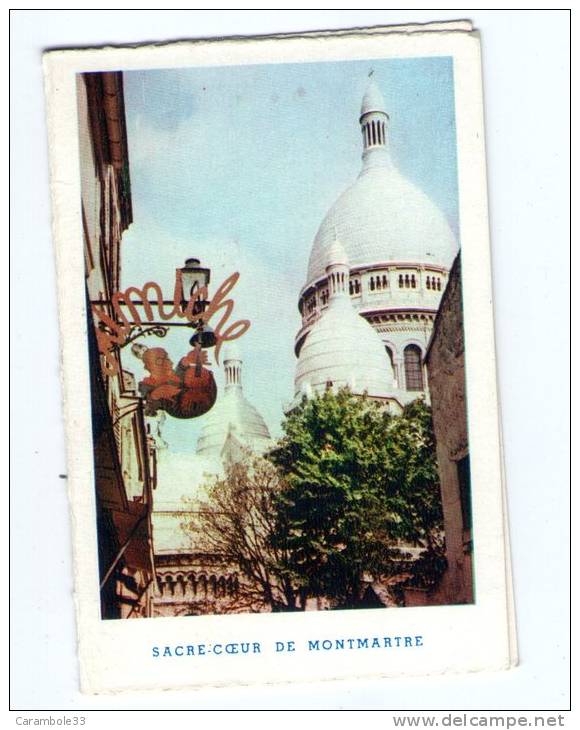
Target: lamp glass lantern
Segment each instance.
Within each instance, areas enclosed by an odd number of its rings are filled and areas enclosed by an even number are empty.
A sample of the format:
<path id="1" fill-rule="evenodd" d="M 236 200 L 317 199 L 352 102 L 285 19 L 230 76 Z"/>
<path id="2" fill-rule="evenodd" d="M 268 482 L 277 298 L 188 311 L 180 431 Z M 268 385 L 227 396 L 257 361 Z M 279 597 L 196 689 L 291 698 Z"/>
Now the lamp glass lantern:
<path id="1" fill-rule="evenodd" d="M 199 259 L 193 257 L 186 259 L 184 267 L 180 268 L 182 285 L 182 297 L 184 302 L 189 301 L 190 297 L 196 293 L 194 292 L 208 286 L 210 279 L 210 269 L 202 266 Z"/>

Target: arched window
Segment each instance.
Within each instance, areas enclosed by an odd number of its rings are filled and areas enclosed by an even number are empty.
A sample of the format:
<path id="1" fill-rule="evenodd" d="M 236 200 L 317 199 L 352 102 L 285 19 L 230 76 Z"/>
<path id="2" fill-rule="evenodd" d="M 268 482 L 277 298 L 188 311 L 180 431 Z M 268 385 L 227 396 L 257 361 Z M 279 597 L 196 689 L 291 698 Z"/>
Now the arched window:
<path id="1" fill-rule="evenodd" d="M 371 277 L 370 280 L 370 287 L 371 291 L 374 291 L 375 289 L 375 284 L 374 277 Z"/>
<path id="2" fill-rule="evenodd" d="M 357 278 L 357 280 L 355 280 L 355 291 L 357 294 L 360 293 L 360 282 Z"/>
<path id="3" fill-rule="evenodd" d="M 403 279 L 403 275 L 401 273 L 399 276 L 399 288 L 402 288 L 404 285 Z"/>
<path id="4" fill-rule="evenodd" d="M 378 290 L 382 289 L 381 281 L 380 277 L 377 276 L 376 279 L 376 287 Z"/>
<path id="5" fill-rule="evenodd" d="M 422 391 L 424 388 L 423 381 L 422 362 L 421 349 L 415 345 L 408 345 L 404 351 L 404 363 L 406 387 L 407 391 Z"/>
<path id="6" fill-rule="evenodd" d="M 405 276 L 405 288 L 409 288 L 410 285 L 409 276 L 407 273 Z"/>
<path id="7" fill-rule="evenodd" d="M 431 289 L 431 285 L 430 278 L 428 275 L 426 278 L 426 287 L 427 289 Z"/>
<path id="8" fill-rule="evenodd" d="M 416 288 L 416 280 L 415 275 L 411 275 L 411 286 L 412 288 Z"/>
<path id="9" fill-rule="evenodd" d="M 437 290 L 441 290 L 441 281 L 439 277 L 437 280 Z"/>
<path id="10" fill-rule="evenodd" d="M 207 582 L 207 578 L 205 574 L 201 574 L 198 578 L 198 586 L 200 589 L 200 591 L 204 598 L 207 598 L 207 593 L 208 587 Z"/>
<path id="11" fill-rule="evenodd" d="M 383 275 L 382 278 L 383 288 L 387 288 L 388 286 L 388 277 L 385 275 Z"/>

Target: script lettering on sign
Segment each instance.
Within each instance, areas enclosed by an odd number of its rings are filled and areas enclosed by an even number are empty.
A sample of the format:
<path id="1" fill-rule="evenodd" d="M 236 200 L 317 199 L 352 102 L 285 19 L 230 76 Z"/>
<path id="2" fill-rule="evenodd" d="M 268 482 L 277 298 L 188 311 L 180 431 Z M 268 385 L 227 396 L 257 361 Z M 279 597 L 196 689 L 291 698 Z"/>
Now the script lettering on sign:
<path id="1" fill-rule="evenodd" d="M 238 272 L 231 274 L 218 288 L 211 300 L 206 287 L 196 288 L 185 303 L 183 299 L 181 270 L 177 269 L 171 310 L 166 311 L 161 287 L 156 282 L 148 282 L 140 289 L 132 285 L 122 292 L 116 292 L 111 299 L 112 317 L 104 309 L 105 303 L 93 302 L 91 306 L 93 314 L 97 317 L 96 335 L 99 350 L 105 361 L 105 372 L 111 376 L 119 373 L 119 367 L 115 352 L 115 347 L 122 347 L 127 341 L 134 327 L 156 321 L 155 313 L 160 321 L 167 322 L 179 318 L 192 323 L 202 322 L 209 324 L 214 316 L 219 316 L 219 321 L 213 326 L 216 338 L 215 353 L 215 360 L 219 365 L 219 354 L 223 343 L 239 338 L 250 328 L 250 321 L 245 319 L 238 320 L 228 325 L 229 321 L 234 309 L 234 300 L 227 297 L 236 284 L 240 276 Z M 198 302 L 209 301 L 203 312 L 198 312 Z"/>

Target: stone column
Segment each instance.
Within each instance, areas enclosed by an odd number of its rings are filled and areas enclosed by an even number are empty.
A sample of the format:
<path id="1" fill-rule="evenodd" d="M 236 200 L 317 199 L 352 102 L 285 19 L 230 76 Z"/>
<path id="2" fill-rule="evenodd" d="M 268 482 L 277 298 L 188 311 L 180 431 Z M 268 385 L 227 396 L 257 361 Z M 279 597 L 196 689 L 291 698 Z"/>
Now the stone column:
<path id="1" fill-rule="evenodd" d="M 405 377 L 404 366 L 404 358 L 401 356 L 394 356 L 394 365 L 395 375 L 399 389 L 404 390 L 406 389 Z"/>

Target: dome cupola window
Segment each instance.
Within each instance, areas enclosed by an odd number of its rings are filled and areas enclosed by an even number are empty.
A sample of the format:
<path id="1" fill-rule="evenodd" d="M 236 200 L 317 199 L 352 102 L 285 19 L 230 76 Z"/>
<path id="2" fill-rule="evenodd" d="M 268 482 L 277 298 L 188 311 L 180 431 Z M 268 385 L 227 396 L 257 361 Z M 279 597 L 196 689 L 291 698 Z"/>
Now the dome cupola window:
<path id="1" fill-rule="evenodd" d="M 384 289 L 388 288 L 388 275 L 378 275 L 376 276 L 372 276 L 369 280 L 369 289 L 372 291 L 380 291 Z"/>
<path id="2" fill-rule="evenodd" d="M 386 123 L 378 119 L 372 119 L 362 124 L 362 129 L 364 148 L 366 149 L 370 147 L 385 147 L 387 144 L 386 127 Z M 373 115 L 377 116 L 380 112 L 373 112 Z M 386 113 L 382 112 L 383 115 L 388 118 Z"/>
<path id="3" fill-rule="evenodd" d="M 427 289 L 430 289 L 436 291 L 441 291 L 441 278 L 433 276 L 428 276 L 426 280 L 426 285 Z"/>

